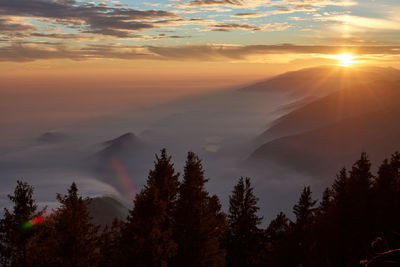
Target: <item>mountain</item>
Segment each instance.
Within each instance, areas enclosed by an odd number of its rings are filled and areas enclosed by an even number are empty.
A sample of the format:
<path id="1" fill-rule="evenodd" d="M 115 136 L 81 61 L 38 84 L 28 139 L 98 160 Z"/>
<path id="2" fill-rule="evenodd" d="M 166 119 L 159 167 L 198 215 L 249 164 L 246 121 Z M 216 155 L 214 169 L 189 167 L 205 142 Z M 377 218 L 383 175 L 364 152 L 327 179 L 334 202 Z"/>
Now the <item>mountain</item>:
<path id="1" fill-rule="evenodd" d="M 97 156 L 102 158 L 107 159 L 114 157 L 123 157 L 131 155 L 136 153 L 146 148 L 148 146 L 143 142 L 133 133 L 129 132 L 122 135 L 114 139 L 107 141 L 103 143 L 104 149 L 97 153 Z"/>
<path id="2" fill-rule="evenodd" d="M 386 80 L 393 81 L 397 80 L 400 75 L 400 71 L 392 68 L 365 67 L 351 68 L 347 68 L 335 66 L 318 66 L 320 67 L 308 68 L 285 73 L 241 89 L 241 91 L 254 92 L 274 92 L 278 91 L 283 92 L 288 95 L 301 97 L 320 96 L 324 96 L 330 93 L 359 84 L 371 82 L 375 80 Z"/>
<path id="3" fill-rule="evenodd" d="M 44 133 L 36 139 L 40 142 L 45 143 L 58 143 L 63 141 L 67 139 L 68 136 L 65 134 L 61 132 L 48 132 Z"/>
<path id="4" fill-rule="evenodd" d="M 258 143 L 264 143 L 280 137 L 297 134 L 314 129 L 340 121 L 344 119 L 375 111 L 383 110 L 394 105 L 398 105 L 400 103 L 396 100 L 400 98 L 399 82 L 378 81 L 375 82 L 353 86 L 333 93 L 327 96 L 312 102 L 292 111 L 278 119 L 272 126 L 257 138 Z"/>
<path id="5" fill-rule="evenodd" d="M 124 220 L 128 214 L 128 208 L 114 198 L 107 196 L 99 197 L 92 198 L 90 203 L 88 206 L 89 213 L 92 218 L 92 222 L 96 225 L 100 225 L 101 227 L 105 227 L 106 225 L 111 226 L 113 219 L 119 219 Z"/>
<path id="6" fill-rule="evenodd" d="M 397 120 L 400 113 L 400 82 L 387 82 L 381 81 L 339 91 L 321 99 L 315 101 L 293 112 L 282 118 L 270 129 L 263 136 L 274 140 L 265 143 L 252 153 L 248 161 L 259 165 L 265 162 L 272 162 L 314 175 L 332 174 L 344 165 L 353 161 L 363 150 L 372 156 L 374 161 L 378 162 L 400 148 L 400 125 Z M 274 135 L 283 137 L 274 139 Z"/>
<path id="7" fill-rule="evenodd" d="M 114 139 L 106 141 L 101 144 L 102 149 L 89 158 L 89 163 L 90 169 L 96 178 L 112 186 L 125 197 L 130 199 L 134 197 L 136 184 L 134 178 L 141 177 L 145 177 L 150 167 L 154 157 L 154 150 L 134 134 L 129 132 L 122 135 Z"/>

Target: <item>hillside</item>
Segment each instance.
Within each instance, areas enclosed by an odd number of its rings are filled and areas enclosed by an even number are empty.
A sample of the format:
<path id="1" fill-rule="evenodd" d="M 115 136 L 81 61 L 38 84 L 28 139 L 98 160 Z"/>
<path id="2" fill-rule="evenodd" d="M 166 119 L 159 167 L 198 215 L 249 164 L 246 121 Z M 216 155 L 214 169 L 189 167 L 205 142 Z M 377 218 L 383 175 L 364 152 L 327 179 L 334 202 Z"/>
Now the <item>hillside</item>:
<path id="1" fill-rule="evenodd" d="M 354 86 L 335 92 L 325 97 L 318 99 L 287 114 L 278 119 L 270 128 L 260 135 L 256 140 L 260 143 L 264 143 L 277 138 L 297 134 L 331 124 L 352 117 L 356 117 L 368 113 L 386 109 L 399 104 L 400 91 L 398 82 L 378 81 L 370 83 Z"/>
<path id="2" fill-rule="evenodd" d="M 338 169 L 351 162 L 351 160 L 364 151 L 373 156 L 371 160 L 376 160 L 380 161 L 391 154 L 393 151 L 400 150 L 400 125 L 398 122 L 398 114 L 400 114 L 400 105 L 387 107 L 387 109 L 364 114 L 359 116 L 345 119 L 320 128 L 305 132 L 297 135 L 293 135 L 276 139 L 261 146 L 252 153 L 248 161 L 252 163 L 261 164 L 265 161 L 277 163 L 296 170 L 314 175 L 332 176 Z"/>

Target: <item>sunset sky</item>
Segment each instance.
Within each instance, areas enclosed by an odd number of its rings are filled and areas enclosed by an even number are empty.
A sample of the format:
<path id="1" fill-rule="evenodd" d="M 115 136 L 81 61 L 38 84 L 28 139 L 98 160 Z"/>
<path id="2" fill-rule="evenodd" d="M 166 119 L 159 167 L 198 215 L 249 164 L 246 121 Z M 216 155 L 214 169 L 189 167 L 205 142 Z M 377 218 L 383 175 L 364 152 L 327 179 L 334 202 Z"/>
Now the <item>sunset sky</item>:
<path id="1" fill-rule="evenodd" d="M 269 71 L 279 72 L 289 68 L 303 67 L 312 64 L 329 64 L 335 61 L 331 54 L 352 53 L 364 62 L 394 66 L 399 66 L 400 42 L 400 2 L 396 0 L 245 0 L 140 1 L 118 0 L 102 1 L 48 0 L 2 0 L 0 4 L 0 70 L 3 75 L 28 75 L 32 72 L 48 72 L 70 71 L 86 75 L 117 70 L 122 76 L 132 70 L 149 75 L 156 73 L 162 76 L 177 72 L 184 77 L 198 73 L 221 75 L 237 72 L 252 72 L 256 75 L 267 75 Z"/>

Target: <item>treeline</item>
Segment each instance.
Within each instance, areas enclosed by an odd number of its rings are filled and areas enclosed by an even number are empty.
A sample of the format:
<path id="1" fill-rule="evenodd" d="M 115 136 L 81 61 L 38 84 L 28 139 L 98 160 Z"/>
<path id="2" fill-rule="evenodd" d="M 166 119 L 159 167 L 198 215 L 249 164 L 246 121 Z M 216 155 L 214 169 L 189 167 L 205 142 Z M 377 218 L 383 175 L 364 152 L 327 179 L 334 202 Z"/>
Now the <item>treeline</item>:
<path id="1" fill-rule="evenodd" d="M 137 196 L 126 220 L 122 221 L 115 220 L 113 224 L 101 231 L 99 227 L 92 224 L 88 209 L 90 199 L 79 196 L 76 184 L 72 184 L 66 195 L 56 195 L 61 206 L 44 218 L 44 210 L 38 210 L 33 197 L 33 188 L 26 183 L 18 182 L 13 195 L 8 195 L 14 206 L 12 211 L 6 209 L 0 223 L 0 238 L 1 266 L 169 266 L 389 266 L 400 266 L 400 246 L 400 153 L 396 153 L 382 163 L 376 176 L 371 173 L 371 163 L 364 152 L 349 171 L 341 169 L 332 186 L 326 189 L 319 204 L 313 199 L 310 187 L 305 187 L 293 209 L 296 220 L 292 221 L 284 214 L 280 212 L 265 230 L 261 228 L 262 217 L 258 216 L 258 199 L 254 194 L 249 178 L 240 178 L 229 198 L 229 209 L 227 214 L 222 213 L 218 196 L 209 194 L 205 188 L 207 182 L 200 159 L 194 153 L 189 152 L 181 181 L 166 150 L 162 150 L 149 174 L 146 185 Z"/>

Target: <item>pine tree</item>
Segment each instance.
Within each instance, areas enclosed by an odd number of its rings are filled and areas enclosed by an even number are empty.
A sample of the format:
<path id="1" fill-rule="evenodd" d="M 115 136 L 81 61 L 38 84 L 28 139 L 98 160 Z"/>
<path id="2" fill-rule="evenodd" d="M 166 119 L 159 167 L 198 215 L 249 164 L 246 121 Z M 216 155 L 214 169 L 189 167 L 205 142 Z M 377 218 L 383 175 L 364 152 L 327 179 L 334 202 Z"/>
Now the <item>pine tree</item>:
<path id="1" fill-rule="evenodd" d="M 270 223 L 265 231 L 267 241 L 265 255 L 266 253 L 264 264 L 263 266 L 290 266 L 291 264 L 290 260 L 287 256 L 288 250 L 288 237 L 291 232 L 290 221 L 284 213 L 280 212 Z"/>
<path id="2" fill-rule="evenodd" d="M 54 217 L 54 225 L 53 236 L 56 241 L 55 245 L 56 249 L 56 255 L 54 255 L 61 266 L 69 266 L 73 267 L 84 266 L 96 266 L 99 258 L 98 252 L 99 248 L 99 244 L 97 234 L 99 226 L 94 226 L 91 222 L 91 218 L 88 211 L 88 205 L 91 199 L 78 196 L 78 190 L 76 184 L 72 183 L 71 187 L 68 190 L 68 194 L 63 196 L 59 194 L 57 195 L 57 199 L 61 205 L 55 212 Z"/>
<path id="3" fill-rule="evenodd" d="M 303 191 L 297 204 L 293 206 L 293 211 L 296 217 L 296 221 L 295 224 L 298 229 L 300 229 L 304 230 L 304 228 L 310 225 L 313 221 L 314 216 L 315 212 L 315 208 L 313 208 L 317 201 L 312 200 L 312 194 L 309 186 L 305 187 L 304 187 Z"/>
<path id="4" fill-rule="evenodd" d="M 177 206 L 175 218 L 175 228 L 174 235 L 178 248 L 178 252 L 173 264 L 177 266 L 224 266 L 225 260 L 225 255 L 220 246 L 220 240 L 223 235 L 225 227 L 225 217 L 221 211 L 221 207 L 218 198 L 215 196 L 210 197 L 205 188 L 205 184 L 208 180 L 204 176 L 204 172 L 202 166 L 201 161 L 193 152 L 189 152 L 187 158 L 184 173 L 183 181 L 179 188 L 179 198 L 177 202 Z"/>
<path id="5" fill-rule="evenodd" d="M 274 241 L 280 240 L 289 230 L 290 225 L 290 221 L 287 217 L 283 212 L 280 212 L 276 217 L 276 218 L 272 220 L 266 230 L 267 234 L 269 240 Z"/>
<path id="6" fill-rule="evenodd" d="M 336 265 L 353 264 L 358 263 L 361 258 L 365 257 L 370 249 L 369 242 L 376 237 L 373 230 L 375 222 L 372 202 L 373 195 L 371 189 L 373 178 L 371 171 L 371 164 L 366 153 L 362 152 L 359 160 L 357 160 L 353 165 L 345 184 L 345 192 L 340 199 L 335 196 L 335 201 L 336 207 L 333 215 L 335 223 L 335 242 L 343 245 L 336 250 L 336 255 L 332 256 Z"/>
<path id="7" fill-rule="evenodd" d="M 235 187 L 229 199 L 228 229 L 227 240 L 227 262 L 228 266 L 252 266 L 256 265 L 259 257 L 258 252 L 260 252 L 262 233 L 258 227 L 262 220 L 257 214 L 259 207 L 257 206 L 258 198 L 254 196 L 249 177 L 245 179 L 241 178 Z"/>
<path id="8" fill-rule="evenodd" d="M 175 210 L 178 187 L 179 184 L 178 179 L 179 174 L 176 174 L 170 157 L 168 157 L 165 149 L 162 149 L 160 158 L 157 154 L 154 169 L 149 172 L 147 183 L 144 188 L 136 197 L 134 203 L 134 207 L 130 212 L 127 221 L 122 230 L 121 243 L 122 254 L 125 255 L 124 266 L 166 266 L 168 262 L 177 253 L 177 244 L 172 240 L 173 228 L 173 214 Z"/>
<path id="9" fill-rule="evenodd" d="M 326 188 L 323 193 L 322 197 L 322 201 L 321 201 L 319 206 L 317 210 L 318 215 L 321 216 L 325 216 L 328 214 L 332 204 L 332 193 L 330 189 L 331 188 Z"/>
<path id="10" fill-rule="evenodd" d="M 30 261 L 29 258 L 32 246 L 31 241 L 38 227 L 31 227 L 30 220 L 37 218 L 41 218 L 43 212 L 37 212 L 37 206 L 33 198 L 33 187 L 20 181 L 18 181 L 13 195 L 8 195 L 9 199 L 14 203 L 13 210 L 11 213 L 6 207 L 4 210 L 4 216 L 0 221 L 0 262 L 1 266 L 28 266 Z"/>
<path id="11" fill-rule="evenodd" d="M 400 247 L 400 239 L 397 233 L 400 231 L 400 216 L 399 214 L 400 206 L 399 173 L 400 169 L 400 154 L 398 153 L 393 154 L 390 161 L 385 159 L 379 168 L 377 177 L 376 177 L 373 189 L 374 197 L 373 210 L 375 213 L 373 217 L 375 218 L 375 231 L 379 238 L 385 237 L 385 242 L 392 248 Z"/>
<path id="12" fill-rule="evenodd" d="M 106 225 L 100 237 L 100 258 L 99 262 L 98 267 L 106 267 L 121 266 L 121 252 L 120 248 L 121 232 L 121 228 L 123 224 L 122 220 L 114 219 L 111 226 Z"/>
<path id="13" fill-rule="evenodd" d="M 359 197 L 363 198 L 368 197 L 368 193 L 369 193 L 372 182 L 373 176 L 371 172 L 371 163 L 368 158 L 367 154 L 363 151 L 359 160 L 352 166 L 352 170 L 350 171 L 349 184 L 349 191 L 354 195 L 358 195 L 355 197 Z"/>
<path id="14" fill-rule="evenodd" d="M 348 186 L 348 177 L 346 168 L 342 168 L 333 183 L 332 188 L 332 192 L 333 198 L 335 205 L 340 205 L 340 203 L 344 201 L 347 196 Z"/>
<path id="15" fill-rule="evenodd" d="M 311 230 L 314 224 L 315 220 L 315 214 L 316 210 L 313 206 L 318 202 L 312 199 L 312 193 L 309 186 L 303 188 L 303 190 L 297 204 L 293 208 L 293 212 L 295 215 L 296 219 L 291 237 L 292 239 L 292 249 L 294 250 L 293 257 L 293 262 L 297 265 L 309 265 L 310 259 L 309 252 L 311 248 L 312 241 L 312 237 Z"/>

